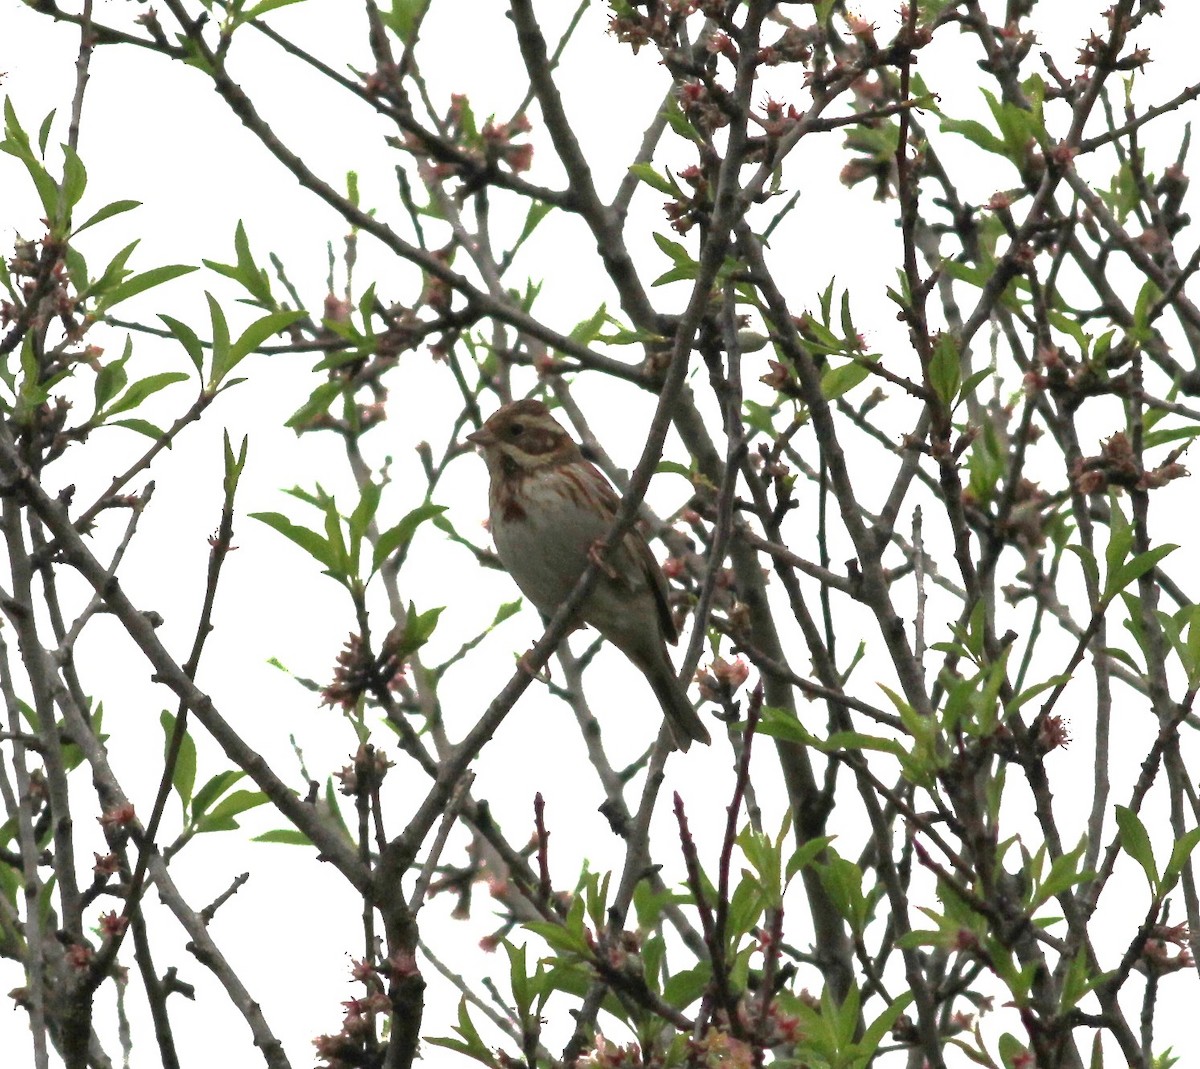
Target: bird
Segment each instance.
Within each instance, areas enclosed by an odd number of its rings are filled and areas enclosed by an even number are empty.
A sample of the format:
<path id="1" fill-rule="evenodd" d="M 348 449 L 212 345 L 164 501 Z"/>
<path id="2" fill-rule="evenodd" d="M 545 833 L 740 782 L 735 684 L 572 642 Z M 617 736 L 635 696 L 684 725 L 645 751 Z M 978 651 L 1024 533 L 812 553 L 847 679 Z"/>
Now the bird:
<path id="1" fill-rule="evenodd" d="M 500 560 L 527 599 L 548 619 L 569 595 L 613 523 L 620 502 L 619 495 L 541 400 L 529 398 L 505 404 L 465 439 L 480 449 L 490 475 L 489 498 L 490 529 Z M 580 609 L 580 618 L 613 644 L 646 678 L 665 715 L 675 746 L 686 752 L 693 741 L 711 744 L 711 737 L 679 681 L 665 646 L 678 642 L 678 632 L 668 604 L 667 582 L 641 532 L 631 528 L 607 554 L 592 590 Z"/>

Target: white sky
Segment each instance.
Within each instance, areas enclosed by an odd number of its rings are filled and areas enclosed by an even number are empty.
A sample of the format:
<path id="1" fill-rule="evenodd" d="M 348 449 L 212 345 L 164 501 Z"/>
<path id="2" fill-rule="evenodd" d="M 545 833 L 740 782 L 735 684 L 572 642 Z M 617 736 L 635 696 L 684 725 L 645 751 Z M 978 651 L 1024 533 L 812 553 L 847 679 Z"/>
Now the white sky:
<path id="1" fill-rule="evenodd" d="M 348 477 L 321 436 L 298 438 L 280 426 L 315 384 L 307 356 L 247 360 L 251 381 L 237 388 L 154 469 L 158 489 L 122 575 L 136 603 L 164 614 L 164 639 L 183 659 L 202 590 L 207 537 L 219 518 L 221 430 L 250 435 L 250 460 L 239 501 L 242 512 L 200 681 L 226 715 L 286 776 L 296 768 L 287 739 L 292 732 L 319 777 L 342 765 L 353 741 L 338 719 L 265 661 L 275 656 L 299 674 L 324 680 L 353 621 L 338 588 L 246 512 L 273 508 L 307 519 L 279 489 L 320 482 L 347 495 Z M 297 185 L 229 115 L 198 73 L 135 49 L 99 48 L 93 57 L 80 147 L 91 181 L 79 217 L 116 198 L 138 198 L 143 207 L 91 231 L 84 250 L 93 266 L 138 235 L 134 267 L 231 259 L 234 226 L 241 218 L 261 264 L 275 250 L 314 309 L 324 296 L 327 240 L 339 244 L 345 226 Z M 354 900 L 334 874 L 298 848 L 268 847 L 243 854 L 237 832 L 195 841 L 172 865 L 196 909 L 218 895 L 243 867 L 255 874 L 218 916 L 212 933 L 238 965 L 297 1066 L 309 1064 L 311 1036 L 339 1028 L 339 1000 L 358 993 L 348 982 L 348 953 L 360 956 Z M 555 882 L 569 887 L 583 857 L 606 868 L 611 835 L 597 812 L 601 787 L 579 771 L 584 756 L 576 733 L 556 708 L 528 695 L 499 732 L 492 757 L 480 764 L 475 794 L 490 801 L 515 842 L 532 822 L 532 792 L 546 795 Z M 802 308 L 835 276 L 852 286 L 856 310 L 874 348 L 905 344 L 882 290 L 892 281 L 896 254 L 877 250 L 894 208 L 837 185 L 837 139 L 812 139 L 792 166 L 805 191 L 789 231 L 796 250 L 790 292 Z M 383 123 L 243 33 L 234 48 L 233 68 L 274 128 L 336 186 L 349 168 L 358 171 L 364 204 L 403 227 Z M 589 13 L 563 72 L 565 94 L 603 189 L 614 189 L 661 98 L 665 74 L 650 56 L 637 61 L 601 31 L 602 9 Z M 435 101 L 464 91 L 478 114 L 507 116 L 523 95 L 512 32 L 499 3 L 443 3 L 426 23 L 426 75 Z M 112 624 L 81 668 L 106 706 L 114 763 L 143 815 L 149 810 L 161 752 L 158 710 L 174 706 Z M 8 0 L 0 0 L 0 83 L 29 131 L 57 107 L 54 141 L 65 139 L 78 35 Z M 443 437 L 453 388 L 422 354 L 408 354 L 393 389 L 391 418 L 369 447 L 396 457 L 396 482 L 384 505 L 393 519 L 415 505 L 421 489 L 412 447 Z M 427 533 L 416 549 L 430 563 L 404 587 L 420 608 L 446 604 L 431 661 L 486 625 L 499 602 L 516 594 L 504 575 L 486 572 Z M 524 270 L 546 279 L 539 309 L 564 332 L 607 299 L 586 233 L 569 221 L 530 242 Z M 175 1005 L 185 1065 L 198 1067 L 239 1048 L 244 1027 L 182 949 L 157 954 L 159 969 L 175 964 L 203 993 L 195 1007 Z M 271 15 L 271 25 L 318 52 L 337 69 L 369 66 L 359 5 L 312 0 Z M 722 745 L 670 760 L 664 798 L 679 789 L 715 865 L 715 841 L 733 781 Z M 1163 101 L 1192 79 L 1200 12 L 1173 2 L 1166 18 L 1138 35 L 1155 60 L 1139 88 L 1139 104 Z M 511 655 L 540 631 L 528 612 L 504 626 L 487 659 L 446 680 L 441 694 L 454 735 L 506 681 Z M 143 449 L 144 439 L 117 429 L 54 468 L 55 488 L 73 481 L 86 501 Z M 206 334 L 202 288 L 212 289 L 234 317 L 234 288 L 207 271 L 173 283 L 121 311 L 148 319 L 166 311 Z M 471 923 L 449 922 L 444 898 L 426 908 L 427 935 L 460 970 L 479 970 L 475 941 L 490 928 L 481 894 Z M 37 234 L 39 213 L 16 160 L 0 157 L 0 242 Z M 1078 42 L 1099 25 L 1098 3 L 1060 0 L 1042 41 L 1069 71 Z M 639 681 L 614 659 L 610 671 L 637 698 L 613 695 L 605 723 L 629 734 L 624 758 L 638 753 L 658 717 L 645 717 Z M 469 461 L 456 465 L 440 496 L 466 533 L 485 515 L 484 467 Z M 962 97 L 943 91 L 943 107 L 958 116 L 981 115 L 970 52 L 946 45 L 921 60 L 929 81 L 941 70 L 962 70 Z M 361 239 L 358 291 L 373 277 L 384 300 L 412 299 L 420 279 Z M 606 447 L 623 466 L 636 462 L 641 439 L 620 432 L 631 402 L 623 393 L 621 408 L 587 412 Z M 179 348 L 138 338 L 135 351 L 145 373 L 184 366 Z M 389 784 L 394 814 L 426 789 L 402 756 Z M 1172 118 L 1150 144 L 1150 169 L 1159 172 L 1175 155 L 1180 122 Z M 425 1034 L 448 1032 L 447 993 L 428 969 L 432 989 Z M 981 167 L 963 196 L 980 202 L 1016 178 Z M 0 1012 L 0 1050 L 28 1042 L 22 1015 Z M 541 150 L 530 178 L 554 186 L 560 182 L 549 151 Z M 97 19 L 119 23 L 134 8 L 125 0 L 100 0 Z M 200 740 L 200 781 L 222 767 L 220 757 Z M 657 193 L 641 199 L 647 226 L 663 231 Z M 764 747 L 756 772 L 769 799 L 776 774 Z M 860 3 L 865 16 L 891 26 L 892 3 Z M 187 386 L 163 394 L 163 414 L 187 404 Z M 651 494 L 670 508 L 679 489 L 662 478 Z M 0 962 L 0 992 L 21 982 L 10 962 Z M 258 812 L 243 822 L 253 832 L 282 825 Z M 1129 909 L 1144 910 L 1144 885 L 1130 880 Z M 666 308 L 686 299 L 685 286 L 658 291 Z M 134 1067 L 155 1063 L 144 1030 Z M 772 92 L 804 107 L 803 95 L 783 84 Z M 649 234 L 635 251 L 658 269 Z M 660 854 L 672 855 L 670 827 L 663 824 Z M 491 965 L 503 989 L 507 962 L 498 956 Z M 562 21 L 572 5 L 541 4 Z M 83 792 L 77 824 L 89 821 Z M 1070 754 L 1087 765 L 1085 745 Z M 145 1020 L 137 996 L 130 1013 Z"/>

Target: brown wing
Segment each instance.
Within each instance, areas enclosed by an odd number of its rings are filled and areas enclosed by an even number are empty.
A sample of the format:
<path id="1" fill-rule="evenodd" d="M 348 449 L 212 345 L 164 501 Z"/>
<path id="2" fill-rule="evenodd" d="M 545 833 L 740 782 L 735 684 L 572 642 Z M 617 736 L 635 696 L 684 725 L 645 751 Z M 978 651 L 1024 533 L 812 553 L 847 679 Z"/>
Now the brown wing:
<path id="1" fill-rule="evenodd" d="M 627 532 L 622 540 L 621 553 L 626 559 L 624 568 L 618 563 L 616 569 L 619 575 L 630 576 L 623 584 L 634 593 L 639 585 L 633 581 L 633 576 L 640 575 L 653 595 L 661 629 L 664 637 L 669 643 L 676 644 L 679 636 L 669 605 L 667 581 L 646 540 L 635 527 Z M 610 521 L 615 516 L 621 500 L 603 474 L 595 465 L 588 463 L 588 467 L 595 476 L 595 492 L 601 497 Z"/>
<path id="2" fill-rule="evenodd" d="M 646 574 L 647 582 L 654 596 L 656 608 L 664 638 L 672 645 L 677 644 L 679 636 L 669 604 L 667 580 L 652 553 L 646 540 L 636 530 L 628 533 L 625 538 L 627 545 L 632 538 L 637 543 L 636 556 Z"/>

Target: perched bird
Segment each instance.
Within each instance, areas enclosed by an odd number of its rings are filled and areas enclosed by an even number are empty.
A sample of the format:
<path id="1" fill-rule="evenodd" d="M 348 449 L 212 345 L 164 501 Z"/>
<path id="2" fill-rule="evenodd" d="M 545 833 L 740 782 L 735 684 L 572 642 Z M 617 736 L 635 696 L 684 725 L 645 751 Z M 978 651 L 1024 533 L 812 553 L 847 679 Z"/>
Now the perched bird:
<path id="1" fill-rule="evenodd" d="M 544 616 L 550 616 L 568 596 L 610 527 L 620 503 L 616 492 L 540 400 L 526 399 L 503 406 L 466 439 L 480 447 L 490 473 L 490 526 L 499 557 L 523 593 Z M 666 643 L 676 643 L 679 637 L 668 606 L 666 581 L 642 535 L 632 528 L 608 553 L 596 582 L 581 611 L 581 618 L 614 645 L 644 674 L 663 710 L 678 748 L 686 751 L 694 739 L 709 744 L 711 736 L 690 703 L 667 654 Z"/>

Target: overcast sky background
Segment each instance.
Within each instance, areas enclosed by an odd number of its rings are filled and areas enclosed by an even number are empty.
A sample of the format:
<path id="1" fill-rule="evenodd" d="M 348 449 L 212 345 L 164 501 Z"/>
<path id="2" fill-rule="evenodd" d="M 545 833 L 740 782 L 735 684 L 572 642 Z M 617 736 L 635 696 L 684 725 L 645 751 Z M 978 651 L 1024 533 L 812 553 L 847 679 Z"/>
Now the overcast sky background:
<path id="1" fill-rule="evenodd" d="M 280 490 L 317 481 L 348 495 L 349 475 L 321 435 L 298 438 L 281 426 L 316 383 L 308 356 L 247 360 L 250 381 L 234 390 L 155 467 L 157 490 L 121 576 L 136 604 L 163 613 L 167 645 L 184 657 L 201 597 L 208 536 L 220 515 L 220 433 L 250 434 L 250 457 L 239 502 L 242 513 L 199 683 L 280 772 L 300 783 L 288 738 L 294 734 L 314 775 L 322 778 L 345 762 L 354 744 L 344 724 L 266 660 L 274 656 L 298 674 L 324 680 L 353 622 L 339 588 L 302 555 L 244 513 L 273 508 L 309 520 Z M 136 49 L 105 47 L 93 55 L 80 147 L 91 181 L 79 218 L 114 199 L 137 198 L 143 206 L 88 233 L 83 252 L 95 267 L 134 237 L 142 239 L 132 266 L 231 260 L 234 227 L 241 218 L 262 265 L 276 251 L 313 309 L 324 299 L 328 240 L 339 246 L 345 225 L 296 184 L 236 122 L 197 72 Z M 309 1038 L 340 1026 L 339 1001 L 358 992 L 348 982 L 349 954 L 361 955 L 351 896 L 336 877 L 299 848 L 269 847 L 242 855 L 241 832 L 198 839 L 173 864 L 177 879 L 199 909 L 247 867 L 255 876 L 219 914 L 213 928 L 298 1066 L 310 1063 Z M 555 883 L 568 888 L 582 858 L 608 868 L 612 836 L 596 809 L 603 792 L 581 769 L 582 746 L 560 707 L 531 692 L 503 725 L 475 786 L 513 837 L 532 822 L 532 792 L 546 795 Z M 789 292 L 802 309 L 835 277 L 851 287 L 859 322 L 875 350 L 905 344 L 883 289 L 893 281 L 899 250 L 878 245 L 895 209 L 836 182 L 842 160 L 836 138 L 810 138 L 789 167 L 805 191 L 786 235 L 796 251 Z M 245 31 L 233 47 L 232 68 L 275 131 L 336 187 L 357 170 L 364 204 L 404 228 L 383 122 Z M 603 190 L 614 189 L 661 100 L 666 75 L 650 55 L 637 60 L 605 33 L 601 6 L 588 13 L 561 72 L 564 93 Z M 512 30 L 499 3 L 440 1 L 424 26 L 424 69 L 433 99 L 448 105 L 450 92 L 467 93 L 477 113 L 507 117 L 524 94 Z M 105 699 L 114 764 L 143 815 L 148 813 L 162 748 L 158 711 L 175 706 L 115 627 L 99 620 L 82 666 L 85 683 Z M 0 0 L 0 84 L 30 132 L 56 107 L 55 141 L 65 140 L 79 34 L 9 0 Z M 393 521 L 420 501 L 415 444 L 442 441 L 456 393 L 444 371 L 416 352 L 394 378 L 389 422 L 369 438 L 372 460 L 395 457 L 395 480 L 381 519 Z M 427 532 L 415 550 L 426 563 L 404 586 L 419 608 L 447 606 L 428 658 L 435 662 L 484 626 L 515 590 L 503 574 L 479 571 L 470 557 Z M 594 265 L 593 244 L 578 224 L 552 219 L 529 245 L 513 279 L 544 278 L 541 313 L 564 333 L 610 296 Z M 270 15 L 271 24 L 340 69 L 370 67 L 359 5 L 309 0 Z M 442 694 L 452 735 L 460 735 L 507 678 L 512 659 L 541 629 L 528 611 L 504 626 L 469 673 L 448 676 Z M 1200 14 L 1176 3 L 1137 36 L 1155 60 L 1137 89 L 1139 105 L 1165 100 L 1194 78 Z M 178 1013 L 185 1065 L 204 1065 L 237 1049 L 244 1026 L 213 992 L 203 970 L 181 950 L 157 955 L 160 969 L 173 963 L 208 996 Z M 664 798 L 679 789 L 703 841 L 714 846 L 732 783 L 727 747 L 719 745 L 670 759 Z M 203 289 L 219 295 L 232 319 L 238 291 L 207 271 L 181 279 L 119 310 L 148 321 L 165 311 L 206 334 Z M 976 57 L 949 37 L 920 59 L 922 71 L 954 115 L 984 117 L 974 86 Z M 144 447 L 144 438 L 111 429 L 99 468 L 100 444 L 54 465 L 52 490 L 73 481 L 88 501 Z M 659 722 L 638 678 L 612 658 L 613 694 L 600 713 L 633 758 Z M 642 442 L 628 430 L 652 409 L 652 399 L 622 392 L 619 406 L 591 400 L 593 427 L 618 464 L 633 466 Z M 449 901 L 435 899 L 421 920 L 457 969 L 478 971 L 477 939 L 491 928 L 481 901 L 470 923 L 448 921 Z M 37 235 L 40 210 L 17 161 L 0 156 L 0 242 Z M 1101 25 L 1096 1 L 1059 0 L 1040 43 L 1069 71 L 1079 42 Z M 439 496 L 463 530 L 475 532 L 486 511 L 484 466 L 468 458 L 456 465 Z M 358 290 L 373 278 L 384 301 L 415 299 L 421 279 L 362 238 Z M 1195 116 L 1195 106 L 1164 122 L 1148 146 L 1155 173 L 1174 158 L 1183 119 Z M 178 346 L 136 338 L 142 374 L 185 366 Z M 425 1034 L 446 1034 L 453 997 L 432 976 Z M 426 788 L 401 757 L 390 781 L 396 814 Z M 647 234 L 635 251 L 658 270 L 649 229 L 665 230 L 656 193 L 639 197 Z M 979 167 L 963 196 L 979 203 L 1017 177 Z M 22 1014 L 0 1012 L 0 1049 L 19 1050 L 28 1042 Z M 896 17 L 890 2 L 859 4 L 886 39 Z M 559 186 L 559 172 L 545 147 L 536 153 L 531 180 Z M 95 17 L 120 25 L 135 8 L 127 0 L 100 0 Z M 778 76 L 771 92 L 804 109 L 796 71 Z M 773 798 L 777 776 L 765 748 L 756 770 L 763 799 Z M 182 384 L 163 394 L 158 411 L 167 419 L 192 399 Z M 668 512 L 682 490 L 661 477 L 649 497 Z M 1076 723 L 1077 747 L 1052 759 L 1088 763 L 1087 725 Z M 223 765 L 200 738 L 200 783 Z M 543 3 L 548 38 L 572 5 Z M 686 286 L 657 291 L 666 311 L 683 305 Z M 282 825 L 260 810 L 243 823 L 253 833 Z M 12 963 L 0 961 L 0 992 L 22 982 Z M 1155 502 L 1192 500 L 1191 485 L 1178 482 Z M 1128 908 L 1145 909 L 1144 884 L 1130 879 Z M 153 1065 L 153 1051 L 142 1043 L 134 1067 Z M 262 871 L 261 850 L 271 850 L 270 873 Z M 139 995 L 129 1012 L 145 1019 Z"/>

